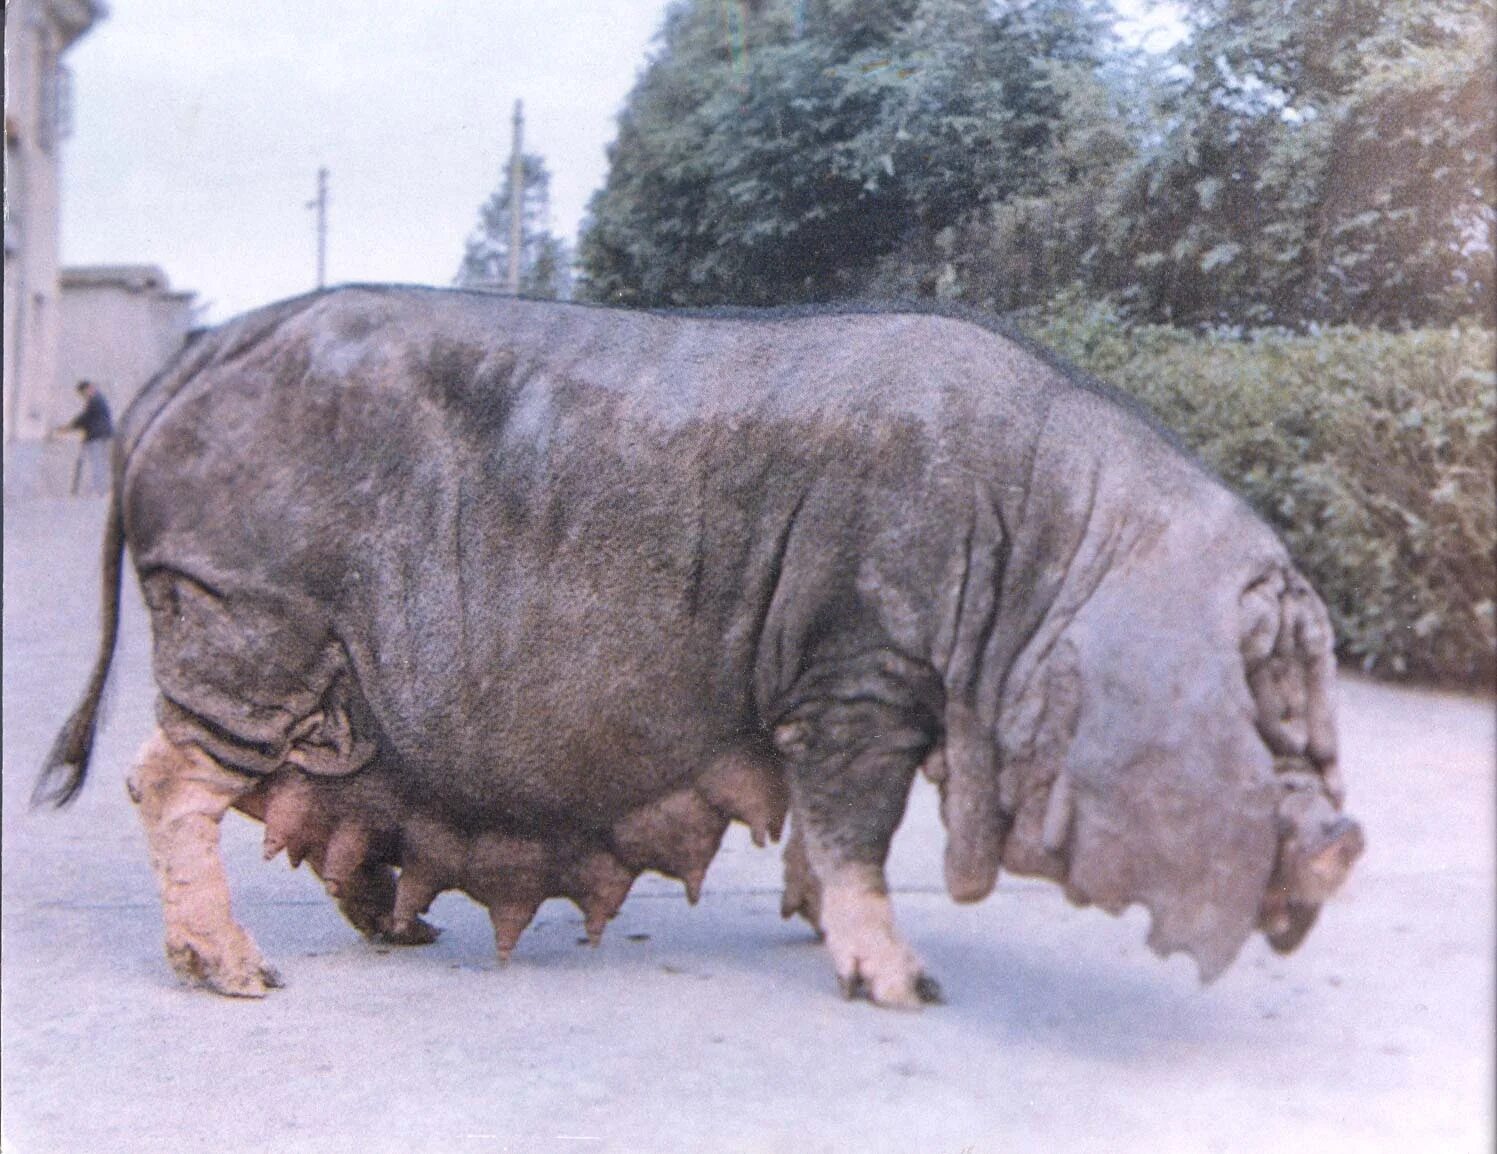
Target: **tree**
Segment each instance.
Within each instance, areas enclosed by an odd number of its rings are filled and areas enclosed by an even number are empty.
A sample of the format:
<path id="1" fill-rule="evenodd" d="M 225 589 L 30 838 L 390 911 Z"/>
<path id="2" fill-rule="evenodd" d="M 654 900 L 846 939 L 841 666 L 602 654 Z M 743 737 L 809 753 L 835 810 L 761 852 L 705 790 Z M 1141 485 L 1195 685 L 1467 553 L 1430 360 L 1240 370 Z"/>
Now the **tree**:
<path id="1" fill-rule="evenodd" d="M 552 235 L 549 229 L 549 174 L 540 155 L 526 154 L 522 156 L 520 295 L 529 297 L 565 299 L 571 295 L 571 252 L 566 242 Z M 462 263 L 453 282 L 459 287 L 504 291 L 508 284 L 512 191 L 511 168 L 506 164 L 501 185 L 480 208 L 478 225 L 467 240 Z"/>
<path id="2" fill-rule="evenodd" d="M 927 296 L 960 299 L 995 312 L 1040 304 L 1092 277 L 1104 229 L 1115 209 L 1119 177 L 1150 128 L 1140 114 L 1146 103 L 1138 98 L 1148 74 L 1140 57 L 1121 48 L 1101 10 L 1091 4 L 1032 2 L 995 10 L 989 15 L 1008 57 L 996 72 L 1010 78 L 998 104 L 1019 150 L 993 150 L 983 161 L 995 170 L 966 209 L 947 213 L 948 224 L 914 230 L 883 260 L 869 286 L 874 296 Z"/>
<path id="3" fill-rule="evenodd" d="M 1497 227 L 1497 92 L 1492 69 L 1494 5 L 1486 2 L 1428 3 L 1391 8 L 1377 39 L 1363 54 L 1363 63 L 1335 111 L 1330 133 L 1325 194 L 1311 231 L 1313 277 L 1304 312 L 1322 319 L 1354 318 L 1383 325 L 1426 324 L 1473 316 L 1497 321 L 1493 280 Z"/>
<path id="4" fill-rule="evenodd" d="M 605 187 L 593 200 L 580 254 L 589 294 L 603 299 L 650 304 L 763 303 L 823 299 L 860 291 L 878 278 L 880 262 L 1001 202 L 1050 188 L 1066 134 L 1069 78 L 1099 65 L 1101 24 L 1088 0 L 1032 0 L 995 10 L 987 0 L 893 0 L 873 6 L 849 0 L 762 0 L 757 5 L 684 0 L 669 11 L 657 51 L 623 110 Z"/>
<path id="5" fill-rule="evenodd" d="M 1490 80 L 1492 0 L 1196 0 L 1194 34 L 1182 52 L 1188 78 L 1161 102 L 1162 138 L 1137 166 L 1117 212 L 1101 286 L 1128 295 L 1136 311 L 1149 319 L 1189 323 L 1284 324 L 1351 321 L 1389 325 L 1418 324 L 1492 312 L 1494 102 Z"/>
<path id="6" fill-rule="evenodd" d="M 1100 0 L 756 0 L 681 0 L 669 11 L 656 52 L 624 109 L 605 187 L 593 200 L 580 256 L 588 294 L 603 299 L 645 304 L 771 303 L 859 295 L 940 295 L 1003 310 L 1039 303 L 1075 283 L 1090 295 L 1111 294 L 1139 319 L 1195 325 L 1422 324 L 1493 314 L 1496 107 L 1491 69 L 1493 0 L 1192 0 L 1193 33 L 1173 60 L 1140 70 L 1115 43 Z"/>

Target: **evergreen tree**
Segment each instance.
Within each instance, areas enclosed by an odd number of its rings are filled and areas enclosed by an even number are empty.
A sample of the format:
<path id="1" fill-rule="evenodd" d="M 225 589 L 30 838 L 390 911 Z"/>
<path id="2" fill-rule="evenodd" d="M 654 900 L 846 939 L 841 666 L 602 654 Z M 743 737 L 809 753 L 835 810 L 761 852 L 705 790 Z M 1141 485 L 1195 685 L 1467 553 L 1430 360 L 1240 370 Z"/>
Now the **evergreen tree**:
<path id="1" fill-rule="evenodd" d="M 521 227 L 520 296 L 567 299 L 571 290 L 571 255 L 569 245 L 549 232 L 549 173 L 540 155 L 526 154 L 521 156 L 522 192 L 520 199 Z M 466 243 L 463 259 L 453 283 L 459 287 L 506 291 L 508 283 L 512 190 L 511 167 L 506 164 L 501 185 L 480 208 L 478 224 Z"/>

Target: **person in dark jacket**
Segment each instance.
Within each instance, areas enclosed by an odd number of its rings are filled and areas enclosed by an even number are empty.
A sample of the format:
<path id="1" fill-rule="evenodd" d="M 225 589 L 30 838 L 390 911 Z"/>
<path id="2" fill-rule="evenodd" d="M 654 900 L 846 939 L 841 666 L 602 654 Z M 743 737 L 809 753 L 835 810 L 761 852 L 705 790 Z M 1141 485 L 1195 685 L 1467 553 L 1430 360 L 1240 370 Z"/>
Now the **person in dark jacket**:
<path id="1" fill-rule="evenodd" d="M 84 407 L 73 420 L 53 431 L 59 433 L 76 431 L 82 433 L 82 443 L 72 479 L 71 494 L 77 497 L 84 472 L 88 473 L 88 490 L 91 495 L 107 494 L 109 487 L 109 446 L 114 432 L 111 412 L 108 403 L 95 385 L 87 380 L 80 380 L 75 388 L 84 401 Z"/>

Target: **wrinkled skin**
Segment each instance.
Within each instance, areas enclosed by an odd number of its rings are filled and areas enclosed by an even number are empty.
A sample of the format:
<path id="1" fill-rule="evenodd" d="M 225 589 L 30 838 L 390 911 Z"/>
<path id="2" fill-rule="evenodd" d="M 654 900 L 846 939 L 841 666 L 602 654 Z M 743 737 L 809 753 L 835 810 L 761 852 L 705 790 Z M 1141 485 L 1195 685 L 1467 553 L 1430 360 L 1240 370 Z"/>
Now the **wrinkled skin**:
<path id="1" fill-rule="evenodd" d="M 594 941 L 645 868 L 682 878 L 693 900 L 729 820 L 746 821 L 761 845 L 790 821 L 784 906 L 822 931 L 844 991 L 898 1007 L 937 999 L 939 989 L 895 928 L 882 867 L 918 768 L 941 787 L 948 889 L 961 902 L 986 896 L 1001 868 L 1058 879 L 1073 900 L 1115 911 L 1140 901 L 1152 911 L 1154 948 L 1189 951 L 1209 978 L 1226 966 L 1255 927 L 1292 949 L 1362 848 L 1360 830 L 1340 813 L 1327 616 L 1271 531 L 1141 417 L 1011 340 L 954 319 L 902 314 L 680 318 L 417 290 L 347 289 L 271 306 L 202 337 L 145 390 L 123 420 L 106 568 L 106 641 L 89 695 L 59 739 L 38 792 L 66 801 L 81 782 L 112 642 L 120 548 L 127 544 L 152 614 L 160 729 L 136 773 L 172 804 L 141 804 L 185 974 L 229 993 L 262 993 L 272 973 L 228 914 L 227 890 L 203 862 L 216 855 L 216 818 L 231 805 L 266 823 L 266 852 L 310 862 L 355 927 L 372 936 L 418 944 L 435 936 L 420 916 L 440 891 L 459 887 L 489 907 L 502 957 L 547 896 L 576 901 Z M 196 905 L 177 893 L 182 872 L 207 878 Z M 173 805 L 193 811 L 190 839 L 169 819 Z"/>

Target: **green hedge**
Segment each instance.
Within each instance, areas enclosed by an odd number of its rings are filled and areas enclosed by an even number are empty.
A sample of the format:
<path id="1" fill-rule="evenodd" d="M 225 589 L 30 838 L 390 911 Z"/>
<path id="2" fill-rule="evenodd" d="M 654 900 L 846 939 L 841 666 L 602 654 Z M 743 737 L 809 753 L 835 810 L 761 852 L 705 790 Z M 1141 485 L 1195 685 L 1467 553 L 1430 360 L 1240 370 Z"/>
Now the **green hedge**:
<path id="1" fill-rule="evenodd" d="M 1489 688 L 1497 676 L 1497 632 L 1493 602 L 1497 576 L 1497 373 L 1497 333 L 1477 327 L 1403 332 L 1339 328 L 1305 336 L 1278 332 L 1204 336 L 1165 327 L 1127 327 L 1107 305 L 1071 303 L 1017 319 L 1026 331 L 1080 366 L 1140 398 L 1206 462 L 1274 525 L 1326 600 L 1336 623 L 1342 658 L 1378 674 Z"/>

